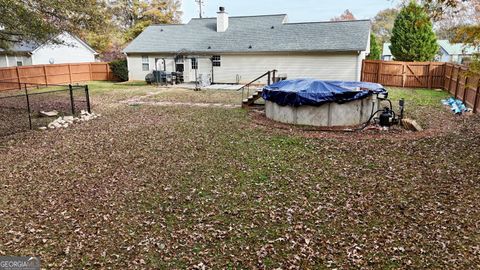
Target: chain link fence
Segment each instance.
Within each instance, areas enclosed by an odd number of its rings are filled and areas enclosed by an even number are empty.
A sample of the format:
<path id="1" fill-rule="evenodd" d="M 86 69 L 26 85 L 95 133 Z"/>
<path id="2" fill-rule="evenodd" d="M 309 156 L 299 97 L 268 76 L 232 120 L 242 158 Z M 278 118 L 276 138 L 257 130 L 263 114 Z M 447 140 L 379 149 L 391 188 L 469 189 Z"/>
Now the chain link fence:
<path id="1" fill-rule="evenodd" d="M 4 136 L 32 129 L 36 129 L 47 126 L 51 121 L 60 116 L 73 115 L 77 115 L 83 110 L 91 112 L 88 85 L 51 85 L 47 88 L 42 88 L 42 85 L 27 83 L 18 84 L 19 89 L 0 92 L 0 136 Z M 54 112 L 55 116 L 45 116 L 50 112 Z M 4 83 L 13 84 L 10 82 L 0 82 Z"/>

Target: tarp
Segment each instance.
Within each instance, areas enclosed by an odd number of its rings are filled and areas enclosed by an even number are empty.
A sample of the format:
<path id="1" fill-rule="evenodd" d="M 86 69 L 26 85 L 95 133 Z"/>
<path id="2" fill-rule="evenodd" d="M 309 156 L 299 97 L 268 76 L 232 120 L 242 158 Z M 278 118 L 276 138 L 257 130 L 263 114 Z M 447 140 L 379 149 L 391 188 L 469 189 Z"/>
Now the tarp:
<path id="1" fill-rule="evenodd" d="M 263 88 L 262 96 L 264 100 L 274 102 L 282 106 L 300 106 L 304 105 L 317 106 L 327 103 L 335 102 L 340 104 L 351 101 L 365 98 L 374 94 L 382 93 L 388 95 L 387 91 L 381 84 L 364 82 L 344 81 L 325 81 L 313 79 L 296 79 L 294 80 L 287 80 L 281 81 Z"/>
<path id="2" fill-rule="evenodd" d="M 443 104 L 452 108 L 450 109 L 456 114 L 461 114 L 465 112 L 469 111 L 469 110 L 462 101 L 453 97 L 449 97 L 451 98 L 445 100 L 441 100 L 442 104 Z"/>

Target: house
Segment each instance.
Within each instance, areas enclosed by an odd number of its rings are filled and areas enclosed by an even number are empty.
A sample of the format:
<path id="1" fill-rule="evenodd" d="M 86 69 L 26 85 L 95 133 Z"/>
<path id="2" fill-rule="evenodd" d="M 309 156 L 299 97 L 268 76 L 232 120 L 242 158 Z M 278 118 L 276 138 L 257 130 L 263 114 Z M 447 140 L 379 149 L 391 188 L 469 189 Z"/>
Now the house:
<path id="1" fill-rule="evenodd" d="M 437 42 L 440 48 L 437 56 L 436 57 L 436 61 L 444 62 L 448 62 L 460 64 L 464 64 L 466 60 L 470 59 L 473 54 L 480 52 L 473 47 L 460 43 L 451 43 L 447 40 L 438 40 Z M 390 43 L 384 43 L 383 47 L 382 60 L 388 61 L 393 60 L 393 56 L 390 50 Z"/>
<path id="2" fill-rule="evenodd" d="M 61 44 L 55 44 L 52 42 L 48 42 L 44 44 L 39 44 L 32 42 L 28 42 L 14 43 L 12 47 L 7 51 L 0 48 L 0 67 L 22 66 L 27 65 L 52 64 L 71 63 L 94 62 L 98 54 L 86 43 L 77 37 L 71 34 L 64 32 L 55 38 L 62 42 Z"/>
<path id="3" fill-rule="evenodd" d="M 480 51 L 471 46 L 467 46 L 461 43 L 451 43 L 447 40 L 437 40 L 440 47 L 439 55 L 438 60 L 442 62 L 451 62 L 461 64 L 463 64 L 470 59 L 474 53 L 479 53 Z"/>
<path id="4" fill-rule="evenodd" d="M 130 80 L 144 80 L 145 76 L 154 70 L 173 72 L 183 72 L 185 81 L 197 81 L 198 76 L 209 77 L 213 83 L 248 83 L 267 71 L 277 69 L 280 76 L 291 78 L 308 77 L 329 80 L 360 80 L 360 76 L 362 61 L 369 52 L 370 21 L 366 20 L 353 21 L 288 23 L 286 14 L 230 17 L 221 6 L 217 18 L 194 18 L 188 24 L 170 25 L 154 25 L 147 28 L 123 50 L 127 57 Z"/>
<path id="5" fill-rule="evenodd" d="M 382 55 L 382 60 L 387 61 L 391 61 L 393 60 L 393 56 L 391 52 L 390 47 L 391 43 L 385 43 L 383 44 Z"/>

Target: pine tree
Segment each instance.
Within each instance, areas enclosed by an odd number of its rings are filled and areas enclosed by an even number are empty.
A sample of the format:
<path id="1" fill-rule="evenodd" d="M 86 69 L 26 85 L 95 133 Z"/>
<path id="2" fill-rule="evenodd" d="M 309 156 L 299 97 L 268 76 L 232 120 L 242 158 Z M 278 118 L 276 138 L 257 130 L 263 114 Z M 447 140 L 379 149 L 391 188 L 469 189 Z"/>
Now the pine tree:
<path id="1" fill-rule="evenodd" d="M 432 23 L 424 8 L 420 6 L 413 1 L 411 1 L 407 6 L 403 7 L 396 19 L 393 28 L 390 48 L 395 60 L 402 61 L 432 61 L 439 50 L 436 37 L 432 27 Z"/>
<path id="2" fill-rule="evenodd" d="M 378 43 L 374 34 L 372 33 L 371 32 L 370 39 L 370 53 L 367 59 L 372 60 L 380 60 L 381 56 L 381 49 Z"/>

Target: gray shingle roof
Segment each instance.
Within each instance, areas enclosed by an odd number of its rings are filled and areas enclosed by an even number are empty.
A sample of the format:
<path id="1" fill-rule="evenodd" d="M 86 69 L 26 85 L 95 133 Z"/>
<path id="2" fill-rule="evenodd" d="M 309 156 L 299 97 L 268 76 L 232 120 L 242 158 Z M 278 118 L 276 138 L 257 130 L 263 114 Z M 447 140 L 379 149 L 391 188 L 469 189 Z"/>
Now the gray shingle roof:
<path id="1" fill-rule="evenodd" d="M 477 52 L 479 52 L 479 50 L 471 46 L 467 46 L 466 44 L 458 43 L 451 43 L 447 40 L 437 40 L 438 44 L 450 55 L 460 55 L 464 54 L 468 55 L 473 54 Z"/>
<path id="2" fill-rule="evenodd" d="M 155 25 L 147 28 L 123 50 L 127 53 L 177 53 L 181 51 L 196 53 L 231 52 L 275 52 L 316 51 L 323 52 L 366 51 L 370 28 L 370 21 L 366 20 L 337 22 L 288 23 L 284 23 L 286 19 L 286 14 L 276 15 L 229 17 L 229 27 L 226 32 L 220 33 L 216 32 L 216 18 L 192 19 L 188 24 L 174 25 Z"/>
<path id="3" fill-rule="evenodd" d="M 34 50 L 40 46 L 39 44 L 32 42 L 28 42 L 24 41 L 26 42 L 14 43 L 10 49 L 8 50 L 11 52 L 18 52 L 25 53 L 34 51 Z M 0 52 L 2 52 L 6 50 L 4 50 L 0 48 Z"/>
<path id="4" fill-rule="evenodd" d="M 9 52 L 26 53 L 31 53 L 44 44 L 32 41 L 20 41 L 22 42 L 17 42 L 12 44 L 12 45 L 7 51 Z M 89 50 L 90 50 L 94 53 L 96 53 L 96 51 L 87 44 L 87 43 L 76 36 L 66 32 L 63 33 L 56 36 L 57 38 L 61 36 L 62 34 L 64 35 L 68 35 L 75 39 L 83 45 Z M 0 52 L 2 52 L 6 51 L 6 50 L 0 48 Z"/>

